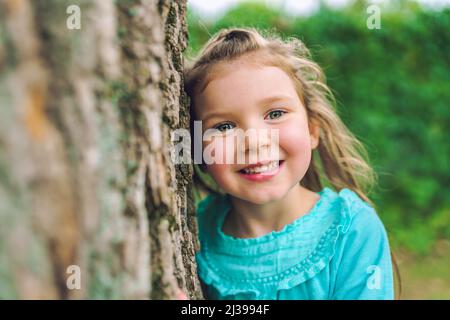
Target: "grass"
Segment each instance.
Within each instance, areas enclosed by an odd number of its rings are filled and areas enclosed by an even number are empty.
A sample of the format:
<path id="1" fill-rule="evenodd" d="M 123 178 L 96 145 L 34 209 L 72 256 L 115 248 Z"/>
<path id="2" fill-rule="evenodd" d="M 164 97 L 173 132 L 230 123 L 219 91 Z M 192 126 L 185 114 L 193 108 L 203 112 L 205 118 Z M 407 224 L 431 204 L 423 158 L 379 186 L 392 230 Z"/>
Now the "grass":
<path id="1" fill-rule="evenodd" d="M 400 271 L 402 286 L 401 300 L 409 299 L 416 300 L 416 299 L 439 300 L 450 300 L 450 240 L 440 240 L 433 249 L 431 254 L 424 256 L 414 255 L 406 251 L 398 250 L 395 251 Z"/>

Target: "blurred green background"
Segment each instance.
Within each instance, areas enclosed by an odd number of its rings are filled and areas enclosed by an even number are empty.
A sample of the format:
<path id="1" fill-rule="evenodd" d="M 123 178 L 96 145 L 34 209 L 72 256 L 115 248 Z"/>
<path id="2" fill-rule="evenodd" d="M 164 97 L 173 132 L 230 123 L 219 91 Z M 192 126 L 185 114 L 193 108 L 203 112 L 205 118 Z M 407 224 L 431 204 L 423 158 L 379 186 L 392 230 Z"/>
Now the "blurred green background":
<path id="1" fill-rule="evenodd" d="M 422 6 L 412 1 L 396 1 L 380 4 L 381 14 L 381 28 L 369 30 L 366 24 L 369 1 L 349 1 L 347 5 L 338 9 L 329 7 L 320 0 L 319 9 L 308 15 L 297 16 L 289 14 L 266 1 L 238 2 L 212 19 L 199 14 L 188 2 L 189 47 L 185 54 L 188 58 L 194 56 L 209 37 L 223 27 L 238 26 L 250 26 L 277 33 L 282 37 L 294 36 L 304 41 L 326 73 L 328 84 L 336 95 L 338 113 L 346 124 L 365 145 L 369 153 L 371 161 L 379 177 L 379 185 L 370 196 L 377 206 L 377 210 L 387 229 L 392 248 L 397 258 L 401 273 L 404 299 L 450 299 L 450 179 L 449 160 L 450 150 L 447 131 L 450 126 L 450 7 L 433 10 Z"/>

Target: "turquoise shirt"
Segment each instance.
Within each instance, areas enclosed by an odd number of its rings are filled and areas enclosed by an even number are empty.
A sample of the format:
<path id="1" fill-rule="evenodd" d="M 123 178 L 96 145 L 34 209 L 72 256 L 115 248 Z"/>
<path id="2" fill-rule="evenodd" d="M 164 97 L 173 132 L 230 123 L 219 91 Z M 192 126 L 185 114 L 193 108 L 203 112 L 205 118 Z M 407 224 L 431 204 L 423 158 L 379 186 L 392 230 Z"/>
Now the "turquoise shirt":
<path id="1" fill-rule="evenodd" d="M 343 189 L 338 193 L 326 187 L 318 193 L 320 198 L 309 212 L 287 225 L 281 230 L 272 232 L 256 238 L 236 238 L 223 232 L 222 228 L 225 217 L 231 207 L 230 195 L 211 194 L 198 203 L 197 216 L 201 249 L 196 255 L 199 277 L 205 285 L 207 299 L 228 299 L 232 300 L 247 299 L 292 299 L 296 300 L 319 299 L 394 299 L 393 276 L 389 244 L 387 234 L 383 225 L 375 210 L 354 192 L 348 189 Z"/>

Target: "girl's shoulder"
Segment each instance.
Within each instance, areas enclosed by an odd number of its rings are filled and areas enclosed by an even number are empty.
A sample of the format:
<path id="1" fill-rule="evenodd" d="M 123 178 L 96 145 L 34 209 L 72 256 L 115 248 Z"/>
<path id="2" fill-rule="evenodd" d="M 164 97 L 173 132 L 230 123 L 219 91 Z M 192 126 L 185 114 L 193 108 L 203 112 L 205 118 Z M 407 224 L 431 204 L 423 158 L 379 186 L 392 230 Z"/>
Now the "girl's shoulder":
<path id="1" fill-rule="evenodd" d="M 345 241 L 349 238 L 351 238 L 355 247 L 360 243 L 362 244 L 370 238 L 387 239 L 387 232 L 376 210 L 372 205 L 365 201 L 353 190 L 347 188 L 341 189 L 338 193 L 328 188 L 325 188 L 325 192 L 331 193 L 332 210 L 340 216 L 340 224 L 337 226 L 340 230 L 341 235 L 340 239 Z"/>
<path id="2" fill-rule="evenodd" d="M 363 200 L 354 192 L 348 189 L 344 189 L 339 192 L 339 198 L 341 202 L 341 213 L 346 222 L 341 231 L 341 235 L 334 245 L 333 255 L 330 260 L 330 268 L 334 281 L 335 290 L 330 298 L 339 300 L 344 299 L 367 299 L 374 300 L 394 298 L 393 277 L 389 240 L 385 227 L 374 207 Z"/>
<path id="3" fill-rule="evenodd" d="M 337 192 L 327 187 L 323 189 L 333 194 L 334 194 L 333 200 L 339 199 L 339 202 L 342 210 L 351 217 L 353 217 L 358 214 L 362 212 L 374 212 L 375 210 L 369 203 L 365 201 L 354 191 L 348 188 L 344 188 Z"/>
<path id="4" fill-rule="evenodd" d="M 209 193 L 209 194 L 196 203 L 196 213 L 197 221 L 199 229 L 199 237 L 201 242 L 204 237 L 210 236 L 212 237 L 221 214 L 224 214 L 229 206 L 228 197 L 225 195 L 217 193 Z"/>
<path id="5" fill-rule="evenodd" d="M 341 214 L 347 218 L 349 231 L 357 231 L 361 233 L 380 232 L 385 232 L 384 226 L 375 208 L 370 204 L 365 201 L 355 192 L 347 188 L 340 190 L 337 194 L 340 200 Z"/>

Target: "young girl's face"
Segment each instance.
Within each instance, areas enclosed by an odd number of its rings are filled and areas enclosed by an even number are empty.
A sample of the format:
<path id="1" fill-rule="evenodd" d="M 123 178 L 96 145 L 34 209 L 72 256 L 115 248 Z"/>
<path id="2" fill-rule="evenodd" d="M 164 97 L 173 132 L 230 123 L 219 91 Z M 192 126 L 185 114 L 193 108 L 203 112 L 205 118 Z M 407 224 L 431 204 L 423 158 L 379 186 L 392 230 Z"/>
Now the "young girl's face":
<path id="1" fill-rule="evenodd" d="M 318 130 L 316 126 L 309 128 L 306 110 L 298 96 L 291 78 L 280 68 L 269 66 L 259 66 L 238 61 L 214 67 L 216 72 L 203 91 L 195 96 L 195 112 L 197 119 L 202 121 L 202 131 L 215 128 L 221 131 L 221 135 L 203 143 L 203 151 L 207 148 L 215 154 L 216 158 L 234 159 L 233 163 L 222 162 L 206 165 L 207 170 L 219 186 L 226 192 L 235 197 L 257 204 L 263 204 L 281 199 L 302 180 L 310 164 L 312 149 L 318 145 Z M 266 160 L 282 161 L 279 168 L 271 171 L 262 180 L 256 175 L 244 175 L 241 170 L 249 165 Z M 252 129 L 263 133 L 258 140 L 246 138 L 240 153 L 245 155 L 245 162 L 237 163 L 237 156 L 239 145 L 236 144 L 235 133 L 237 129 L 245 130 Z M 267 150 L 271 148 L 277 148 L 278 159 L 267 158 Z M 228 139 L 235 139 L 234 147 L 229 150 L 225 147 Z M 268 133 L 272 128 L 278 131 L 278 142 Z"/>

